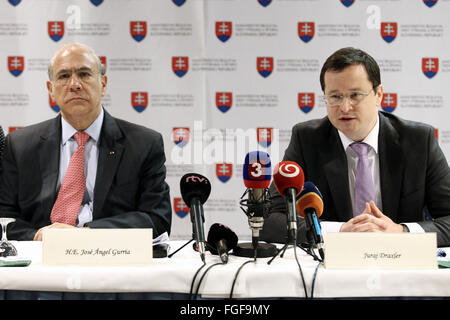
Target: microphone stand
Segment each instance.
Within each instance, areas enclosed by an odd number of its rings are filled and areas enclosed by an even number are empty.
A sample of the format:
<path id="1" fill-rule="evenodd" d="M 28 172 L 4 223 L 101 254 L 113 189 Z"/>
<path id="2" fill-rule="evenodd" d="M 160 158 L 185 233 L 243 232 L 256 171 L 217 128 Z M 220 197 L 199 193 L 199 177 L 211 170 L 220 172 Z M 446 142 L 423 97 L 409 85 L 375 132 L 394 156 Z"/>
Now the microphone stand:
<path id="1" fill-rule="evenodd" d="M 295 238 L 293 239 L 291 239 L 288 237 L 285 244 L 284 245 L 281 249 L 277 249 L 277 251 L 275 255 L 268 261 L 269 266 L 275 258 L 280 254 L 280 258 L 284 258 L 283 257 L 285 253 L 285 252 L 290 244 L 291 244 L 292 240 L 293 240 L 295 246 L 297 232 L 296 231 L 298 230 L 295 230 L 291 233 L 295 233 Z"/>
<path id="2" fill-rule="evenodd" d="M 295 205 L 296 189 L 290 188 L 286 191 L 286 195 L 288 214 L 288 236 L 285 245 L 280 249 L 277 252 L 272 258 L 272 259 L 268 261 L 268 264 L 271 264 L 274 259 L 281 253 L 280 257 L 283 258 L 284 254 L 288 247 L 291 243 L 296 247 L 297 237 L 297 217 Z"/>
<path id="3" fill-rule="evenodd" d="M 194 238 L 191 239 L 182 246 L 179 248 L 174 252 L 168 255 L 168 258 L 170 258 L 174 255 L 179 251 L 185 247 L 186 246 L 193 241 L 194 241 Z"/>
<path id="4" fill-rule="evenodd" d="M 247 215 L 250 228 L 252 231 L 252 243 L 239 243 L 233 250 L 234 254 L 238 256 L 245 257 L 264 258 L 272 256 L 276 251 L 276 246 L 268 243 L 259 243 L 259 232 L 262 230 L 264 222 L 264 218 L 267 217 L 270 204 L 270 197 L 268 189 L 252 189 L 248 188 L 241 197 L 240 206 L 241 204 L 241 210 Z M 248 198 L 243 200 L 243 198 L 248 194 Z M 246 206 L 246 209 L 242 208 Z"/>

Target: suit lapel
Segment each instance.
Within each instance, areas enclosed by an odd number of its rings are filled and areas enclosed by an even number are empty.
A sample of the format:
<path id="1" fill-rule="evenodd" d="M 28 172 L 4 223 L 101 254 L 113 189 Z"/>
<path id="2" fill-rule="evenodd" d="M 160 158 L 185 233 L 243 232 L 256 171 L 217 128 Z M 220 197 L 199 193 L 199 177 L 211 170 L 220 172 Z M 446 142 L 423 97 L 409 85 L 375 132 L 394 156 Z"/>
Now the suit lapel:
<path id="1" fill-rule="evenodd" d="M 122 137 L 122 133 L 113 117 L 109 115 L 105 110 L 104 113 L 104 119 L 99 142 L 98 159 L 97 172 L 94 193 L 94 199 L 93 218 L 97 219 L 102 217 L 102 213 L 105 200 L 117 171 L 123 151 L 123 146 L 119 141 Z"/>
<path id="2" fill-rule="evenodd" d="M 42 186 L 40 195 L 40 199 L 42 199 L 41 207 L 43 215 L 46 215 L 46 219 L 50 220 L 50 214 L 56 198 L 56 190 L 59 173 L 60 147 L 61 139 L 61 115 L 52 120 L 51 120 L 47 130 L 42 132 L 40 136 L 41 139 L 38 151 L 42 182 Z"/>
<path id="3" fill-rule="evenodd" d="M 324 166 L 324 170 L 330 189 L 338 221 L 348 221 L 352 216 L 352 205 L 349 192 L 348 173 L 348 168 L 346 155 L 336 129 L 330 124 L 326 135 L 322 141 L 324 141 L 324 152 L 322 153 Z"/>
<path id="4" fill-rule="evenodd" d="M 382 205 L 382 212 L 394 220 L 397 215 L 403 171 L 402 164 L 402 152 L 400 146 L 398 133 L 391 123 L 383 113 L 379 113 L 380 125 L 380 129 L 378 141 L 379 147 L 380 185 L 381 183 Z"/>

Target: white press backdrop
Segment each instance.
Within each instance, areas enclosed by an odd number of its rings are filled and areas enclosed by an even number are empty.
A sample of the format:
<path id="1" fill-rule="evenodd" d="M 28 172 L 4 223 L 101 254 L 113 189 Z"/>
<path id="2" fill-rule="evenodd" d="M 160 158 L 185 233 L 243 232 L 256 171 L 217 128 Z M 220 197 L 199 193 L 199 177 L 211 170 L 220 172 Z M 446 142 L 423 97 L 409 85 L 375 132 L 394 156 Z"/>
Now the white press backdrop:
<path id="1" fill-rule="evenodd" d="M 450 129 L 448 104 L 450 100 L 450 0 L 223 0 L 0 0 L 0 121 L 5 133 L 56 116 L 58 109 L 49 98 L 45 85 L 49 57 L 64 43 L 81 42 L 91 46 L 105 62 L 109 83 L 103 106 L 114 116 L 153 128 L 163 134 L 167 161 L 167 180 L 170 186 L 173 211 L 172 238 L 189 238 L 192 231 L 187 209 L 183 209 L 179 187 L 180 177 L 189 171 L 205 175 L 212 183 L 212 192 L 205 206 L 206 231 L 214 221 L 229 225 L 241 238 L 250 236 L 246 217 L 239 208 L 239 199 L 245 190 L 242 178 L 242 165 L 246 153 L 257 149 L 268 152 L 274 165 L 282 158 L 289 139 L 292 126 L 298 122 L 323 117 L 326 113 L 319 82 L 320 68 L 327 57 L 340 47 L 353 46 L 369 52 L 379 63 L 386 96 L 380 108 L 404 118 L 426 122 L 436 127 L 436 136 L 446 156 L 450 158 Z"/>

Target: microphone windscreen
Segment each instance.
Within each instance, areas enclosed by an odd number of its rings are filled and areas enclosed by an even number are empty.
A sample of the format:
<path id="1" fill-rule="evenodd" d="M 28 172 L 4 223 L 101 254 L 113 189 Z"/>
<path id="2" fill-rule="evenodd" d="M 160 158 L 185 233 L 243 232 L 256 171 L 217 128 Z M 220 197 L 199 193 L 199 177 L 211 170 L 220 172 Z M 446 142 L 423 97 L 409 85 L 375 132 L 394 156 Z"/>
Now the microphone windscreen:
<path id="1" fill-rule="evenodd" d="M 236 234 L 228 227 L 224 225 L 218 223 L 214 223 L 210 228 L 209 233 L 208 231 L 207 241 L 210 245 L 209 249 L 212 254 L 217 254 L 216 243 L 221 240 L 226 240 L 227 246 L 228 251 L 232 249 L 236 248 L 238 242 L 238 238 Z"/>
<path id="2" fill-rule="evenodd" d="M 285 193 L 286 189 L 290 188 L 294 188 L 297 190 L 296 197 L 301 192 L 304 182 L 304 174 L 302 169 L 296 162 L 290 161 L 282 161 L 275 166 L 273 178 L 275 186 L 279 193 L 284 197 L 286 196 Z"/>
<path id="3" fill-rule="evenodd" d="M 298 199 L 296 202 L 296 206 L 298 215 L 305 218 L 305 210 L 309 208 L 314 209 L 319 218 L 323 212 L 324 205 L 321 193 L 318 189 L 313 183 L 309 182 L 305 182 L 302 190 L 298 197 Z"/>
<path id="4" fill-rule="evenodd" d="M 197 198 L 200 200 L 201 204 L 205 203 L 209 196 L 211 191 L 211 185 L 209 180 L 205 177 L 199 174 L 195 173 L 186 173 L 180 180 L 180 190 L 182 198 L 186 205 L 190 207 L 192 199 Z"/>
<path id="5" fill-rule="evenodd" d="M 256 189 L 264 189 L 269 187 L 271 180 L 271 163 L 269 154 L 265 152 L 259 151 L 254 151 L 248 153 L 245 158 L 245 162 L 243 168 L 243 174 L 244 184 L 247 188 Z"/>

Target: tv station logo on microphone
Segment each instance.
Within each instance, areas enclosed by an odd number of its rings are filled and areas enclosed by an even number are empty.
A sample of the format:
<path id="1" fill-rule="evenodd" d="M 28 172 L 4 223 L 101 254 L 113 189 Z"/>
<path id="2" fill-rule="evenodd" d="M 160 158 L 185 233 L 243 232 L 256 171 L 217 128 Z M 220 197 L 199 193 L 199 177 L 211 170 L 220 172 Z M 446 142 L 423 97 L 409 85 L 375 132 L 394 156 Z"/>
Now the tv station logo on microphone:
<path id="1" fill-rule="evenodd" d="M 396 22 L 381 22 L 381 26 L 380 31 L 382 39 L 386 41 L 387 43 L 391 43 L 396 37 L 398 32 L 398 26 Z"/>
<path id="2" fill-rule="evenodd" d="M 305 112 L 303 113 L 307 113 L 309 112 L 314 108 L 315 102 L 315 94 L 313 93 L 298 93 L 298 105 L 301 111 Z"/>
<path id="3" fill-rule="evenodd" d="M 218 178 L 221 182 L 226 183 L 232 176 L 233 169 L 233 165 L 230 163 L 217 163 L 216 166 L 216 174 Z"/>
<path id="4" fill-rule="evenodd" d="M 64 35 L 64 22 L 62 21 L 49 21 L 48 24 L 48 34 L 51 39 L 56 42 L 58 42 Z"/>
<path id="5" fill-rule="evenodd" d="M 425 57 L 423 58 L 422 59 L 422 71 L 426 77 L 430 78 L 430 79 L 434 77 L 438 72 L 439 68 L 439 58 Z"/>
<path id="6" fill-rule="evenodd" d="M 22 56 L 8 56 L 7 62 L 8 64 L 8 69 L 11 74 L 16 77 L 20 76 L 24 70 L 25 64 L 24 57 Z"/>
<path id="7" fill-rule="evenodd" d="M 216 106 L 220 111 L 224 113 L 228 111 L 229 111 L 232 106 L 233 102 L 233 96 L 232 92 L 216 92 Z"/>
<path id="8" fill-rule="evenodd" d="M 314 37 L 315 31 L 315 23 L 313 22 L 298 22 L 298 35 L 301 40 L 306 43 L 308 43 Z"/>
<path id="9" fill-rule="evenodd" d="M 263 77 L 266 78 L 272 73 L 274 66 L 274 61 L 273 57 L 257 57 L 257 69 L 258 73 Z"/>
<path id="10" fill-rule="evenodd" d="M 175 212 L 178 217 L 183 218 L 190 212 L 189 208 L 185 203 L 181 197 L 174 197 L 173 207 L 174 207 Z"/>
<path id="11" fill-rule="evenodd" d="M 176 57 L 172 57 L 172 69 L 175 74 L 179 77 L 181 78 L 182 77 L 188 72 L 189 68 L 189 57 L 181 56 L 174 56 Z"/>
<path id="12" fill-rule="evenodd" d="M 231 38 L 232 34 L 232 22 L 228 21 L 218 21 L 216 22 L 215 23 L 215 33 L 217 37 L 220 41 L 225 42 L 229 40 Z"/>
<path id="13" fill-rule="evenodd" d="M 178 147 L 183 148 L 189 142 L 190 134 L 190 130 L 189 128 L 181 127 L 176 127 L 174 128 L 173 129 L 173 140 L 174 142 Z"/>
<path id="14" fill-rule="evenodd" d="M 148 105 L 148 93 L 146 92 L 132 92 L 131 95 L 131 102 L 133 109 L 140 113 L 146 109 Z"/>
<path id="15" fill-rule="evenodd" d="M 381 103 L 381 106 L 384 111 L 391 113 L 396 109 L 397 105 L 397 93 L 384 93 Z"/>

